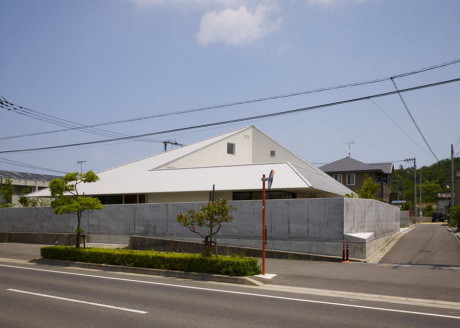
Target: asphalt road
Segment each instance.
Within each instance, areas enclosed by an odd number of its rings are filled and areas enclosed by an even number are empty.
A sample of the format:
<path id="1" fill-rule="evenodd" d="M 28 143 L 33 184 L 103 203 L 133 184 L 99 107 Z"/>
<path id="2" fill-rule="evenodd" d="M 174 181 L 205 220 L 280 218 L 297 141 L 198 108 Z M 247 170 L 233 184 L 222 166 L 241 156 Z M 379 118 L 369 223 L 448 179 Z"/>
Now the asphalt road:
<path id="1" fill-rule="evenodd" d="M 402 237 L 396 244 L 380 261 L 380 263 L 391 263 L 402 264 L 423 265 L 454 266 L 460 266 L 460 245 L 459 241 L 451 232 L 447 231 L 446 224 L 434 223 L 432 224 L 419 224 L 411 231 Z"/>
<path id="2" fill-rule="evenodd" d="M 191 281 L 118 273 L 7 262 L 0 262 L 0 327 L 105 327 L 242 327 L 418 327 L 458 327 L 460 323 L 460 306 L 454 309 L 425 306 L 419 306 L 334 297 L 329 297 L 270 290 L 258 287 L 249 287 Z"/>
<path id="3" fill-rule="evenodd" d="M 351 263 L 345 264 L 330 262 L 283 260 L 276 259 L 267 259 L 267 273 L 276 274 L 274 278 L 269 280 L 261 278 L 256 279 L 270 285 L 279 285 L 289 287 L 308 288 L 383 295 L 460 302 L 460 286 L 457 281 L 460 274 L 460 268 L 423 266 L 419 265 L 412 266 L 388 264 Z M 11 244 L 0 244 L 0 258 L 30 260 L 40 255 L 39 248 L 43 245 L 9 243 Z"/>

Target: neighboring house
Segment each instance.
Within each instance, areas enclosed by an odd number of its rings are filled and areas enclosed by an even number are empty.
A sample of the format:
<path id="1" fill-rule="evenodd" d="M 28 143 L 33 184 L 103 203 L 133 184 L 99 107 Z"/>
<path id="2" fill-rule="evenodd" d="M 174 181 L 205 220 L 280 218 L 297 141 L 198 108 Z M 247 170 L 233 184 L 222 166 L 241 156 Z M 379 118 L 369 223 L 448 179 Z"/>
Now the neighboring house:
<path id="1" fill-rule="evenodd" d="M 453 205 L 450 204 L 452 203 L 451 192 L 440 192 L 442 193 L 437 193 L 437 205 L 436 207 L 438 212 L 448 213 L 449 212 L 449 208 Z"/>
<path id="2" fill-rule="evenodd" d="M 50 181 L 60 176 L 49 175 L 30 173 L 20 172 L 6 171 L 0 170 L 0 184 L 5 183 L 6 179 L 11 178 L 14 188 L 14 192 L 12 200 L 14 204 L 18 203 L 19 198 L 28 192 L 35 192 L 44 189 L 48 187 Z"/>
<path id="3" fill-rule="evenodd" d="M 281 145 L 253 126 L 250 126 L 199 142 L 109 169 L 98 173 L 100 180 L 94 183 L 79 185 L 79 192 L 99 197 L 103 204 L 162 203 L 208 201 L 212 198 L 211 192 L 215 186 L 215 198 L 225 198 L 231 200 L 250 200 L 261 199 L 262 175 L 274 170 L 275 174 L 271 190 L 267 193 L 267 198 L 278 199 L 331 197 L 341 197 L 352 191 Z M 49 197 L 49 191 L 45 190 L 32 195 L 38 197 Z"/>
<path id="4" fill-rule="evenodd" d="M 320 169 L 328 174 L 336 180 L 356 192 L 361 188 L 364 181 L 368 176 L 372 177 L 375 182 L 379 183 L 379 190 L 375 195 L 376 198 L 388 202 L 390 201 L 391 183 L 391 178 L 393 174 L 393 163 L 375 163 L 369 164 L 361 162 L 350 157 L 346 157 L 320 167 Z"/>

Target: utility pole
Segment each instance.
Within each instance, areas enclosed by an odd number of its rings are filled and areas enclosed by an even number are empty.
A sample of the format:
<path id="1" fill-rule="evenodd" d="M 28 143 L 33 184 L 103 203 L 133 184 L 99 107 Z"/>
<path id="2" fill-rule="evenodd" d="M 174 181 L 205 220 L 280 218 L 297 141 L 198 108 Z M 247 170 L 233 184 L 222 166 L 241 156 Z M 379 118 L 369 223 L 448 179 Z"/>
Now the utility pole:
<path id="1" fill-rule="evenodd" d="M 416 158 L 414 157 L 415 158 L 410 158 L 403 160 L 406 162 L 413 162 L 414 176 L 414 219 L 417 215 L 417 188 L 416 169 Z"/>
<path id="2" fill-rule="evenodd" d="M 454 155 L 454 151 L 453 144 L 451 144 L 451 187 L 451 207 L 454 207 L 455 205 L 455 168 Z"/>
<path id="3" fill-rule="evenodd" d="M 420 216 L 424 215 L 422 214 L 422 208 L 422 172 L 420 168 L 419 177 L 419 181 L 420 187 L 419 185 L 420 194 L 419 199 L 420 197 L 420 211 L 421 215 Z"/>
<path id="4" fill-rule="evenodd" d="M 82 170 L 83 166 L 83 163 L 87 162 L 87 160 L 79 160 L 81 161 L 77 161 L 77 165 L 80 165 L 80 172 L 82 175 L 83 168 Z"/>
<path id="5" fill-rule="evenodd" d="M 262 182 L 262 274 L 265 275 L 266 273 L 266 252 L 267 236 L 266 213 L 266 190 L 271 188 L 275 171 L 271 170 L 268 179 L 264 173 L 261 180 Z M 266 188 L 266 182 L 268 182 L 268 187 Z"/>

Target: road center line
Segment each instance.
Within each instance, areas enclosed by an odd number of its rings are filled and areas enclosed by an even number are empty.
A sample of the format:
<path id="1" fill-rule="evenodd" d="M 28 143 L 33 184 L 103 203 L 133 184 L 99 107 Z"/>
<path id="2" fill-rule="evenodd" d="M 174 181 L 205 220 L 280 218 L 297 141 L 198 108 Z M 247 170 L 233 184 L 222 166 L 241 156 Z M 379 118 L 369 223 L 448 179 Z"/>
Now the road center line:
<path id="1" fill-rule="evenodd" d="M 119 310 L 124 311 L 137 313 L 141 314 L 145 314 L 148 312 L 126 308 L 113 306 L 99 303 L 89 302 L 78 300 L 67 298 L 60 297 L 44 294 L 31 292 L 27 291 L 12 289 L 7 289 L 7 292 L 8 291 L 36 296 L 37 296 L 54 299 L 71 302 L 85 304 L 89 305 L 102 307 Z"/>
<path id="2" fill-rule="evenodd" d="M 319 304 L 338 306 L 373 310 L 409 314 L 456 319 L 460 320 L 460 316 L 455 316 L 421 312 L 401 310 L 368 306 L 332 302 L 295 298 L 263 294 L 243 292 L 192 286 L 188 286 L 166 283 L 147 281 L 123 278 L 115 277 L 110 277 L 86 274 L 59 271 L 33 268 L 27 268 L 18 266 L 6 265 L 0 264 L 0 267 L 4 267 L 15 268 L 25 270 L 45 272 L 86 277 L 129 282 L 139 283 L 162 286 L 206 291 L 249 296 L 282 300 L 301 302 Z"/>

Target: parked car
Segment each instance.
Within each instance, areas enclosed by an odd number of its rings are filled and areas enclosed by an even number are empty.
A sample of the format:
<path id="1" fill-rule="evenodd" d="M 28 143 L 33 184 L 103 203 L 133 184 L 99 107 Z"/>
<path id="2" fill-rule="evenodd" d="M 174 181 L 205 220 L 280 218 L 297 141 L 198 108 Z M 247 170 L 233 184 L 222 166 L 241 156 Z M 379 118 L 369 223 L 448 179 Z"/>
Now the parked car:
<path id="1" fill-rule="evenodd" d="M 435 212 L 434 214 L 433 212 L 432 218 L 432 222 L 443 222 L 444 220 L 444 216 L 442 212 Z"/>

